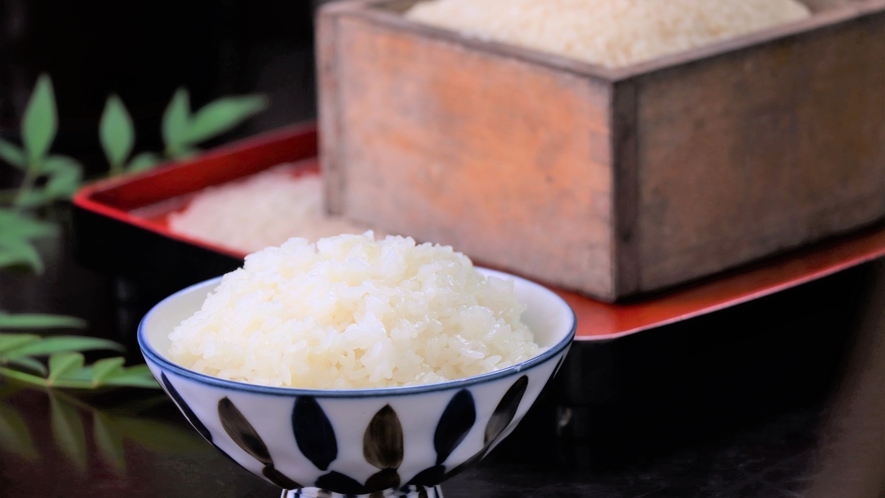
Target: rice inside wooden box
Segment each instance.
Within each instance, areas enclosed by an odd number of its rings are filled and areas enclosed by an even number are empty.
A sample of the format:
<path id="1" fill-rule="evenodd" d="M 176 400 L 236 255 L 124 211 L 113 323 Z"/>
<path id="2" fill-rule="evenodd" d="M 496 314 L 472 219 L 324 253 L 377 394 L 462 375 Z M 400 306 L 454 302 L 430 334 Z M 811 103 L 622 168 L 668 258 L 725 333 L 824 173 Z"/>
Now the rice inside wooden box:
<path id="1" fill-rule="evenodd" d="M 677 284 L 875 222 L 885 217 L 885 0 L 802 1 L 812 8 L 813 17 L 708 46 L 619 69 L 610 69 L 417 24 L 401 16 L 414 1 L 355 0 L 331 3 L 320 12 L 317 37 L 320 84 L 321 157 L 330 211 L 433 242 L 450 244 L 481 261 L 608 301 Z"/>

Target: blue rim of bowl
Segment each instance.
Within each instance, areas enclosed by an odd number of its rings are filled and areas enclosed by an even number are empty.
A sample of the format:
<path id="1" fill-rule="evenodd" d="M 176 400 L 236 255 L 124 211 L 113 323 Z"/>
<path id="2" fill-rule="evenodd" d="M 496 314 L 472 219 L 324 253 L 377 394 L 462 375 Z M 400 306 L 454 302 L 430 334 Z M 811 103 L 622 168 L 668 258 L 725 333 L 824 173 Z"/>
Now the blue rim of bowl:
<path id="1" fill-rule="evenodd" d="M 560 352 L 569 347 L 576 333 L 577 319 L 573 309 L 562 298 L 543 286 L 523 278 L 503 272 L 477 267 L 482 273 L 521 281 L 553 295 L 570 313 L 572 318 L 570 331 L 564 338 L 542 353 L 525 361 L 500 370 L 466 378 L 442 382 L 409 386 L 354 389 L 315 389 L 267 386 L 218 378 L 191 370 L 174 363 L 153 349 L 144 336 L 145 323 L 154 312 L 165 303 L 196 288 L 215 282 L 220 282 L 223 277 L 217 277 L 192 285 L 169 296 L 152 307 L 140 321 L 137 332 L 137 340 L 144 357 L 180 376 L 201 383 L 232 390 L 251 393 L 279 396 L 309 396 L 327 398 L 356 398 L 414 394 L 457 389 L 506 377 L 531 369 L 557 356 Z"/>

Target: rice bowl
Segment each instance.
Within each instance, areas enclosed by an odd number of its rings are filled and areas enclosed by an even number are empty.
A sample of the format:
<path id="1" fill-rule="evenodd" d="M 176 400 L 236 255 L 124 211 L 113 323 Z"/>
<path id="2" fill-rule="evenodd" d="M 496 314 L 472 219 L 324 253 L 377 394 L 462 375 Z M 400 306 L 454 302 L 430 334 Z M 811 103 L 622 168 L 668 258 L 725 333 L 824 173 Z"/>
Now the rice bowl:
<path id="1" fill-rule="evenodd" d="M 218 278 L 189 287 L 160 302 L 146 315 L 139 326 L 138 341 L 149 368 L 189 422 L 214 447 L 251 472 L 284 489 L 318 488 L 287 495 L 328 496 L 332 492 L 356 496 L 383 491 L 385 496 L 440 496 L 437 485 L 477 462 L 514 429 L 563 362 L 575 333 L 575 315 L 566 303 L 553 292 L 537 284 L 499 272 L 477 268 L 484 275 L 512 281 L 517 298 L 528 307 L 521 318 L 532 331 L 542 352 L 526 361 L 499 370 L 462 379 L 429 384 L 361 389 L 308 389 L 264 386 L 222 379 L 193 371 L 170 360 L 169 332 L 198 309 L 209 294 L 220 282 Z"/>

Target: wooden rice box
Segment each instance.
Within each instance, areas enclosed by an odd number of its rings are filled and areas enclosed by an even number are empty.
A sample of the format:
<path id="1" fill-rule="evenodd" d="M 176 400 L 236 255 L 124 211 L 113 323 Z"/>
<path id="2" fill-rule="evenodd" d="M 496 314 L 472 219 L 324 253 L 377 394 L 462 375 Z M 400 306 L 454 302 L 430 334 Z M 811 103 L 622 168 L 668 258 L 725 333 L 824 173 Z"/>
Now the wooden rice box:
<path id="1" fill-rule="evenodd" d="M 622 69 L 609 69 L 513 46 L 464 37 L 456 33 L 411 22 L 400 16 L 414 1 L 355 1 L 330 3 L 319 13 L 318 30 L 321 158 L 329 210 L 422 240 L 449 244 L 480 261 L 608 301 L 677 284 L 872 223 L 885 217 L 885 0 L 806 1 L 815 13 L 808 19 Z"/>

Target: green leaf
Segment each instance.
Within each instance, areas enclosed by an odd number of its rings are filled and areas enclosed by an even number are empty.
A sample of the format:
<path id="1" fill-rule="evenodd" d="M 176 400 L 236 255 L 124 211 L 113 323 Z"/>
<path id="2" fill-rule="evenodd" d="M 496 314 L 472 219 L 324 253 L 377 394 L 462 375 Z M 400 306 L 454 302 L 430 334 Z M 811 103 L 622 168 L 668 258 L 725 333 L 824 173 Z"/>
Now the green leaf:
<path id="1" fill-rule="evenodd" d="M 88 337 L 68 336 L 57 336 L 44 339 L 37 343 L 29 344 L 7 351 L 5 355 L 9 358 L 13 358 L 25 356 L 42 356 L 57 353 L 94 350 L 113 350 L 122 351 L 123 347 L 119 344 L 108 340 Z"/>
<path id="2" fill-rule="evenodd" d="M 62 380 L 77 376 L 75 375 L 82 370 L 84 366 L 84 355 L 74 352 L 65 352 L 51 355 L 49 359 L 49 371 L 48 384 L 52 384 L 57 380 Z"/>
<path id="3" fill-rule="evenodd" d="M 184 144 L 189 145 L 196 144 L 230 130 L 237 126 L 250 117 L 264 110 L 268 104 L 266 97 L 257 95 L 250 96 L 228 97 L 222 98 L 208 104 L 195 114 L 184 136 Z"/>
<path id="4" fill-rule="evenodd" d="M 23 152 L 20 147 L 12 143 L 2 139 L 0 139 L 0 159 L 17 168 L 22 170 L 26 169 L 27 163 Z"/>
<path id="5" fill-rule="evenodd" d="M 58 446 L 76 468 L 82 471 L 86 469 L 87 459 L 85 434 L 81 418 L 76 409 L 50 392 L 51 418 L 51 426 L 53 435 Z"/>
<path id="6" fill-rule="evenodd" d="M 8 365 L 12 365 L 27 370 L 37 373 L 45 377 L 48 373 L 46 366 L 42 363 L 30 357 L 22 357 L 20 358 L 13 358 L 5 360 Z"/>
<path id="7" fill-rule="evenodd" d="M 191 118 L 190 101 L 188 90 L 184 88 L 179 88 L 175 93 L 164 113 L 161 125 L 163 138 L 167 151 L 171 154 L 177 153 L 185 143 L 185 135 L 190 125 Z"/>
<path id="8" fill-rule="evenodd" d="M 44 191 L 52 200 L 66 198 L 70 198 L 81 187 L 82 173 L 82 167 L 80 163 L 71 157 L 59 155 L 53 155 L 46 159 L 44 166 L 44 171 L 50 175 Z"/>
<path id="9" fill-rule="evenodd" d="M 92 381 L 95 386 L 101 385 L 106 378 L 118 372 L 122 372 L 122 367 L 125 362 L 125 358 L 120 357 L 101 359 L 92 365 Z"/>
<path id="10" fill-rule="evenodd" d="M 125 471 L 125 455 L 123 445 L 123 440 L 118 430 L 115 426 L 112 418 L 100 412 L 95 412 L 93 416 L 93 429 L 96 445 L 103 459 L 119 472 Z"/>
<path id="11" fill-rule="evenodd" d="M 37 189 L 24 192 L 15 199 L 13 205 L 20 208 L 31 209 L 43 206 L 50 204 L 53 199 L 51 193 L 44 189 Z"/>
<path id="12" fill-rule="evenodd" d="M 15 238 L 37 238 L 55 235 L 58 231 L 57 226 L 53 224 L 29 218 L 18 211 L 0 208 L 0 241 Z"/>
<path id="13" fill-rule="evenodd" d="M 41 274 L 44 269 L 42 259 L 31 243 L 26 240 L 10 240 L 0 239 L 0 268 L 21 265 L 27 266 L 36 273 Z"/>
<path id="14" fill-rule="evenodd" d="M 138 387 L 149 388 L 159 388 L 159 385 L 154 378 L 147 365 L 139 365 L 123 369 L 106 377 L 102 385 Z"/>
<path id="15" fill-rule="evenodd" d="M 12 407 L 4 403 L 0 403 L 0 447 L 5 451 L 16 455 L 30 461 L 38 459 L 39 455 L 35 447 L 27 424 L 22 416 Z"/>
<path id="16" fill-rule="evenodd" d="M 0 375 L 23 382 L 25 383 L 42 387 L 46 387 L 47 383 L 45 378 L 3 367 L 0 367 Z"/>
<path id="17" fill-rule="evenodd" d="M 64 377 L 57 380 L 53 385 L 59 387 L 68 387 L 82 389 L 90 389 L 94 387 L 92 384 L 93 370 L 92 366 L 88 366 L 67 373 Z"/>
<path id="18" fill-rule="evenodd" d="M 10 314 L 0 311 L 0 329 L 43 329 L 66 328 L 83 328 L 87 325 L 85 321 L 79 318 L 61 315 L 39 314 Z M 0 351 L 5 350 L 0 345 Z"/>
<path id="19" fill-rule="evenodd" d="M 129 165 L 126 171 L 131 173 L 149 170 L 157 166 L 161 161 L 160 157 L 156 154 L 151 152 L 144 152 L 135 156 Z"/>
<path id="20" fill-rule="evenodd" d="M 107 101 L 100 121 L 99 138 L 107 159 L 113 171 L 119 171 L 131 153 L 134 145 L 135 133 L 133 122 L 121 99 L 116 95 L 111 95 Z"/>
<path id="21" fill-rule="evenodd" d="M 38 79 L 33 92 L 25 110 L 21 126 L 23 140 L 29 162 L 32 167 L 36 164 L 40 163 L 48 151 L 54 139 L 57 129 L 57 114 L 54 93 L 51 79 L 46 74 L 42 74 Z"/>
<path id="22" fill-rule="evenodd" d="M 50 386 L 45 378 L 3 367 L 0 367 L 0 375 L 29 384 L 41 387 L 72 388 L 73 389 L 93 389 L 91 381 L 91 369 L 88 367 L 83 369 L 72 379 L 66 379 L 58 380 Z"/>
<path id="23" fill-rule="evenodd" d="M 3 353 L 4 351 L 42 340 L 40 336 L 32 334 L 9 334 L 5 333 L 0 336 L 0 353 Z M 0 321 L 5 314 L 0 311 Z"/>

